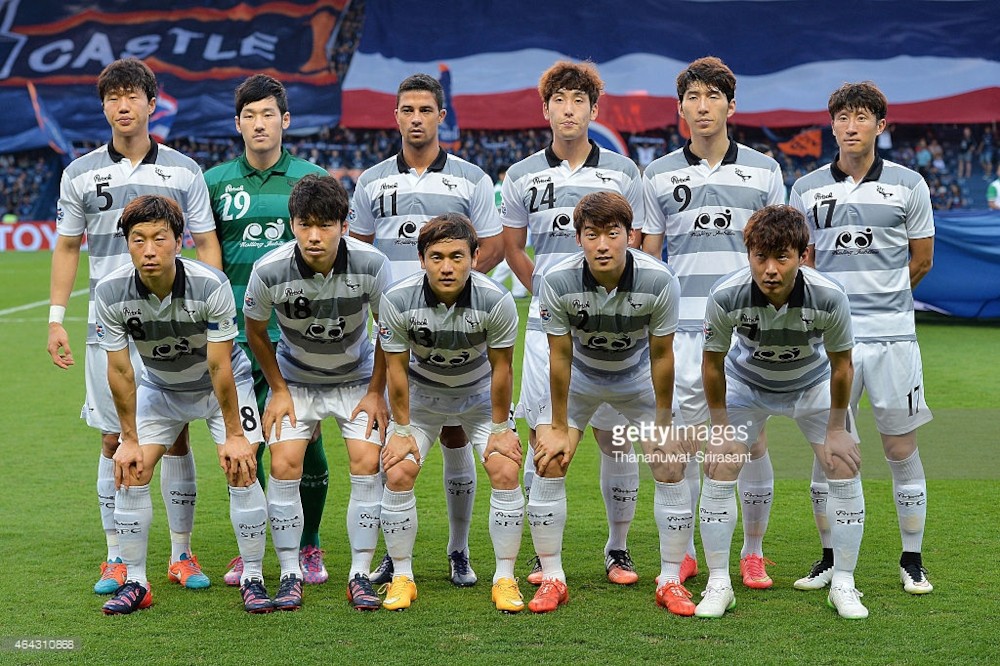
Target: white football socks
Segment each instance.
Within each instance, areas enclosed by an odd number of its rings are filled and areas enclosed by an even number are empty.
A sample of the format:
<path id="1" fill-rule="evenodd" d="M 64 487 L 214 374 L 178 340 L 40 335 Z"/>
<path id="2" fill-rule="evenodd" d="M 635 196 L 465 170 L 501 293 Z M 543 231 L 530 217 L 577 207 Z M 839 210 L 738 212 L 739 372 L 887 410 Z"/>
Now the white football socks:
<path id="1" fill-rule="evenodd" d="M 230 500 L 230 515 L 240 554 L 244 563 L 244 569 L 241 578 L 241 585 L 251 579 L 263 580 L 262 564 L 266 546 L 266 532 L 268 519 L 267 510 L 267 501 L 259 481 L 255 479 L 252 485 L 245 488 L 229 486 Z"/>
<path id="2" fill-rule="evenodd" d="M 680 583 L 680 569 L 693 528 L 693 515 L 690 505 L 690 494 L 686 479 L 675 483 L 655 482 L 654 505 L 654 516 L 659 534 L 661 567 L 659 578 L 659 585 L 669 582 Z"/>
<path id="3" fill-rule="evenodd" d="M 413 578 L 412 557 L 418 526 L 417 512 L 415 506 L 414 490 L 395 492 L 385 487 L 381 503 L 381 527 L 387 551 L 393 562 L 395 575 L 404 575 Z"/>
<path id="4" fill-rule="evenodd" d="M 718 481 L 707 477 L 703 480 L 699 511 L 699 522 L 705 559 L 709 570 L 708 584 L 722 584 L 732 586 L 729 571 L 729 559 L 731 543 L 737 521 L 736 481 Z"/>
<path id="5" fill-rule="evenodd" d="M 447 552 L 459 551 L 468 554 L 468 542 L 476 490 L 476 468 L 474 452 L 470 443 L 459 449 L 451 449 L 441 446 L 444 464 L 444 485 L 447 503 L 449 522 L 449 538 Z"/>
<path id="6" fill-rule="evenodd" d="M 927 488 L 924 470 L 919 455 L 919 451 L 915 450 L 908 458 L 898 461 L 887 460 L 892 474 L 893 482 L 893 491 L 902 542 L 902 550 L 907 552 L 921 553 L 926 517 Z"/>
<path id="7" fill-rule="evenodd" d="M 818 459 L 814 455 L 810 489 L 814 520 L 820 536 L 822 549 L 831 549 L 832 545 L 829 522 L 827 518 L 827 507 L 829 492 L 829 488 L 826 476 Z"/>
<path id="8" fill-rule="evenodd" d="M 565 583 L 565 576 L 561 560 L 562 541 L 566 522 L 567 510 L 565 478 L 549 478 L 535 476 L 532 493 L 528 501 L 526 511 L 535 551 L 540 560 L 544 577 L 557 579 Z"/>
<path id="9" fill-rule="evenodd" d="M 851 479 L 837 480 L 829 480 L 829 495 L 827 505 L 827 513 L 834 556 L 833 576 L 831 582 L 831 587 L 840 584 L 854 588 L 854 574 L 864 530 L 865 505 L 860 476 Z"/>
<path id="10" fill-rule="evenodd" d="M 769 453 L 765 452 L 762 457 L 746 462 L 740 472 L 737 485 L 739 498 L 742 504 L 742 519 L 744 534 L 744 540 L 740 559 L 752 554 L 763 556 L 762 542 L 767 529 L 772 503 L 774 487 L 774 475 Z"/>
<path id="11" fill-rule="evenodd" d="M 171 539 L 171 563 L 176 562 L 183 553 L 191 554 L 191 543 L 197 494 L 195 461 L 192 453 L 189 451 L 185 456 L 164 455 L 161 459 L 160 466 L 161 493 L 166 510 Z"/>
<path id="12" fill-rule="evenodd" d="M 114 521 L 119 537 L 121 556 L 127 567 L 126 581 L 135 581 L 148 588 L 146 568 L 149 529 L 152 522 L 152 505 L 149 484 L 120 489 L 116 492 Z"/>
<path id="13" fill-rule="evenodd" d="M 349 581 L 357 574 L 368 576 L 380 532 L 381 501 L 383 493 L 382 483 L 379 475 L 352 475 L 350 477 L 351 490 L 347 510 L 347 528 L 348 538 L 351 548 L 351 566 L 348 578 Z"/>
<path id="14" fill-rule="evenodd" d="M 494 584 L 501 578 L 514 578 L 514 569 L 522 538 L 524 515 L 524 497 L 519 487 L 512 489 L 492 489 L 490 500 L 489 530 L 496 560 L 496 568 L 493 580 Z"/>
<path id="15" fill-rule="evenodd" d="M 693 456 L 687 463 L 685 467 L 685 478 L 690 496 L 690 508 L 692 515 L 698 515 L 701 485 L 701 464 Z M 692 559 L 697 559 L 694 541 L 695 530 L 691 529 L 689 537 L 686 552 Z"/>
<path id="16" fill-rule="evenodd" d="M 632 451 L 615 451 L 621 455 L 609 456 L 602 451 L 600 455 L 600 485 L 605 505 L 608 524 L 608 539 L 604 552 L 605 556 L 612 550 L 626 550 L 628 532 L 635 515 L 639 483 L 638 460 Z"/>
<path id="17" fill-rule="evenodd" d="M 120 557 L 119 540 L 114 524 L 115 502 L 114 463 L 112 459 L 104 456 L 102 451 L 99 457 L 99 462 L 96 486 L 100 512 L 102 527 L 106 537 L 107 549 L 107 560 L 111 561 Z"/>
<path id="18" fill-rule="evenodd" d="M 299 491 L 300 479 L 284 480 L 269 477 L 267 491 L 267 509 L 273 544 L 278 558 L 281 578 L 292 575 L 302 578 L 302 574 L 299 559 L 299 550 L 304 524 L 303 511 Z"/>

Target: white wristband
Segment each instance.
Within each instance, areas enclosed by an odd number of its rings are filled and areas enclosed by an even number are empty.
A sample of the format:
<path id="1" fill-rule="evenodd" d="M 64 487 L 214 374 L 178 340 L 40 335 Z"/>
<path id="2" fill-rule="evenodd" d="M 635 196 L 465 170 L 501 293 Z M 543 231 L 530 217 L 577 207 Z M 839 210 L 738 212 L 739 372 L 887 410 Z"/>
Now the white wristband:
<path id="1" fill-rule="evenodd" d="M 510 430 L 509 422 L 503 422 L 501 423 L 491 423 L 490 430 L 490 434 L 503 434 Z"/>
<path id="2" fill-rule="evenodd" d="M 66 308 L 65 306 L 55 305 L 50 305 L 48 322 L 62 324 L 64 319 Z"/>
<path id="3" fill-rule="evenodd" d="M 405 437 L 412 437 L 412 430 L 409 424 L 405 425 L 395 424 L 394 427 L 394 434 L 398 436 Z"/>

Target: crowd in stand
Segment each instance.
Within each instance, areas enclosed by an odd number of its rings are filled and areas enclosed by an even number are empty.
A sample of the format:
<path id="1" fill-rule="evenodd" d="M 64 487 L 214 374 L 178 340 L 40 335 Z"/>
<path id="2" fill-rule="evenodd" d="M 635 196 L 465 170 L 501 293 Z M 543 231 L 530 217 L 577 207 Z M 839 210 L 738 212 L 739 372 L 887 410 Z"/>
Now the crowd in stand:
<path id="1" fill-rule="evenodd" d="M 986 181 L 992 180 L 998 156 L 991 127 L 931 126 L 890 127 L 891 143 L 882 148 L 882 156 L 921 172 L 928 184 L 935 209 L 985 208 Z M 351 193 L 362 170 L 399 151 L 399 134 L 393 130 L 356 130 L 330 126 L 313 135 L 301 137 L 287 137 L 286 144 L 292 153 L 322 166 L 339 179 Z M 46 149 L 0 156 L 0 215 L 15 215 L 21 219 L 54 216 L 54 200 L 49 212 L 43 215 L 36 207 L 40 195 L 49 179 L 58 179 L 51 167 L 51 152 Z M 549 139 L 547 130 L 530 129 L 515 131 L 463 131 L 461 141 L 449 149 L 481 167 L 495 179 L 499 170 L 544 147 Z M 833 153 L 825 153 L 819 159 L 794 157 L 783 154 L 771 140 L 755 128 L 737 128 L 735 139 L 774 156 L 781 164 L 786 185 L 832 159 Z M 167 143 L 193 158 L 205 169 L 240 155 L 243 147 L 236 138 L 171 137 Z M 684 141 L 674 126 L 627 137 L 631 156 L 640 166 L 683 145 Z M 93 149 L 97 144 L 75 146 L 81 154 Z"/>

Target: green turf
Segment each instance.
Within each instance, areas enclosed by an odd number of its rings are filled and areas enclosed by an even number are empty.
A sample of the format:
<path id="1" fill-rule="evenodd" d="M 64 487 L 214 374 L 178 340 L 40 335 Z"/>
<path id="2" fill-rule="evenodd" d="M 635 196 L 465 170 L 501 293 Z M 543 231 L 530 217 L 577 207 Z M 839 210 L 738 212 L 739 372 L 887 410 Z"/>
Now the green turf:
<path id="1" fill-rule="evenodd" d="M 249 616 L 241 611 L 238 592 L 220 584 L 225 565 L 235 553 L 224 481 L 203 424 L 191 429 L 201 478 L 194 548 L 215 585 L 206 591 L 185 591 L 165 582 L 169 547 L 165 519 L 154 480 L 154 523 L 150 544 L 149 569 L 156 602 L 152 609 L 126 617 L 106 618 L 98 611 L 103 599 L 90 592 L 104 546 L 94 492 L 99 437 L 77 418 L 83 394 L 83 341 L 86 298 L 72 299 L 67 322 L 79 366 L 64 372 L 52 366 L 45 351 L 46 306 L 0 315 L 4 354 L 0 355 L 0 396 L 5 424 L 0 532 L 0 664 L 70 663 L 75 664 L 152 663 L 176 664 L 341 663 L 576 663 L 580 664 L 787 663 L 838 664 L 997 663 L 1000 659 L 996 565 L 991 556 L 999 538 L 995 503 L 1000 487 L 996 448 L 998 382 L 990 349 L 996 349 L 1000 331 L 995 327 L 920 323 L 928 399 L 938 418 L 921 431 L 921 452 L 929 478 L 930 515 L 923 554 L 936 589 L 929 597 L 912 597 L 901 590 L 897 575 L 899 540 L 886 467 L 868 414 L 861 417 L 868 517 L 857 580 L 872 615 L 866 622 L 845 622 L 825 605 L 825 594 L 794 591 L 790 586 L 819 554 L 808 497 L 809 452 L 791 421 L 775 421 L 768 429 L 776 480 L 776 500 L 765 545 L 776 587 L 767 591 L 737 590 L 737 608 L 720 621 L 675 618 L 654 606 L 652 579 L 659 565 L 649 472 L 644 471 L 638 512 L 629 543 L 642 580 L 631 590 L 606 584 L 601 556 L 607 530 L 598 485 L 596 448 L 585 442 L 570 471 L 568 487 L 570 514 L 564 549 L 571 604 L 549 616 L 498 615 L 488 601 L 492 556 L 486 522 L 488 486 L 482 473 L 472 537 L 473 562 L 484 582 L 465 591 L 447 583 L 446 540 L 440 454 L 431 453 L 418 485 L 420 529 L 414 553 L 420 597 L 409 612 L 360 614 L 347 607 L 343 585 L 349 563 L 344 522 L 348 492 L 346 456 L 331 427 L 327 438 L 332 484 L 322 534 L 332 580 L 326 586 L 305 588 L 305 608 L 297 613 Z M 0 260 L 0 310 L 47 299 L 50 254 L 5 253 Z M 75 639 L 81 647 L 71 654 L 15 652 L 8 647 L 12 639 L 35 636 Z M 264 568 L 273 589 L 278 567 L 270 547 Z M 707 579 L 704 572 L 688 585 L 697 595 Z M 522 543 L 523 562 L 531 547 L 527 530 Z M 734 539 L 734 572 L 741 536 Z"/>

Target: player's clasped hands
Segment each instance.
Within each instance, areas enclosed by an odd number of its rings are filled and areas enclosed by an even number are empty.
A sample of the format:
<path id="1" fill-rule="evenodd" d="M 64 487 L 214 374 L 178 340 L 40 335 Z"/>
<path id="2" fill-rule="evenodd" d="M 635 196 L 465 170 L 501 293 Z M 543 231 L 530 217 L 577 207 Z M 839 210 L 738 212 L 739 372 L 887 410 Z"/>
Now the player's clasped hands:
<path id="1" fill-rule="evenodd" d="M 574 451 L 570 444 L 568 430 L 552 427 L 545 429 L 538 429 L 537 435 L 534 460 L 536 468 L 539 474 L 544 475 L 550 464 L 554 464 L 558 466 L 565 472 L 573 456 Z"/>
<path id="2" fill-rule="evenodd" d="M 292 427 L 296 427 L 296 418 L 292 399 L 290 393 L 286 390 L 272 391 L 262 418 L 262 423 L 264 438 L 269 437 L 273 427 L 275 431 L 275 439 L 280 440 L 282 420 L 287 417 Z"/>
<path id="3" fill-rule="evenodd" d="M 228 436 L 223 444 L 218 450 L 220 465 L 225 473 L 230 486 L 237 487 L 249 487 L 256 478 L 257 467 L 255 452 L 244 435 L 242 434 Z"/>
<path id="4" fill-rule="evenodd" d="M 139 484 L 139 479 L 143 471 L 143 454 L 141 448 L 135 440 L 129 441 L 123 439 L 117 449 L 113 457 L 115 485 L 116 489 L 124 488 Z"/>
<path id="5" fill-rule="evenodd" d="M 381 457 L 383 469 L 387 471 L 403 460 L 409 455 L 412 455 L 419 466 L 420 462 L 420 453 L 415 438 L 411 435 L 401 435 L 393 433 L 389 438 L 381 453 Z"/>
<path id="6" fill-rule="evenodd" d="M 520 467 L 523 461 L 523 452 L 520 439 L 513 430 L 508 430 L 502 433 L 491 433 L 484 451 L 483 462 L 486 463 L 490 457 L 495 454 L 504 456 L 516 464 Z"/>

